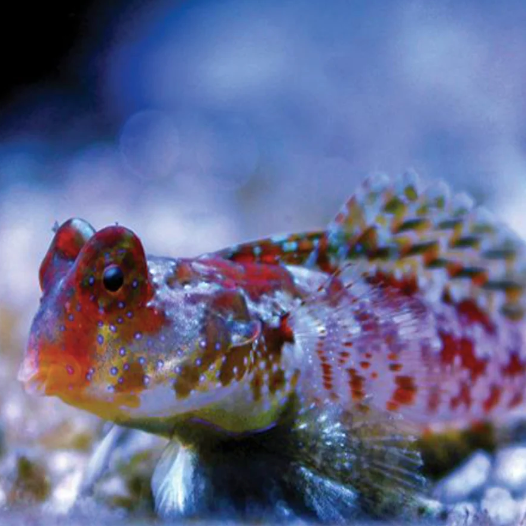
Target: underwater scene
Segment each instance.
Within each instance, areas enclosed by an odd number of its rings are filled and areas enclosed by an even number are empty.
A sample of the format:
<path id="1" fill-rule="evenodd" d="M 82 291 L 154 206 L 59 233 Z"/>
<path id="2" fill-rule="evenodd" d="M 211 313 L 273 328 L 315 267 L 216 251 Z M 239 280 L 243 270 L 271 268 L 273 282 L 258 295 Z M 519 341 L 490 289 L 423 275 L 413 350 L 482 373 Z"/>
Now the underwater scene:
<path id="1" fill-rule="evenodd" d="M 0 526 L 25 525 L 281 524 L 526 525 L 526 31 L 526 3 L 333 0 L 117 0 L 85 0 L 74 5 L 17 3 L 3 33 L 5 61 L 0 96 Z"/>

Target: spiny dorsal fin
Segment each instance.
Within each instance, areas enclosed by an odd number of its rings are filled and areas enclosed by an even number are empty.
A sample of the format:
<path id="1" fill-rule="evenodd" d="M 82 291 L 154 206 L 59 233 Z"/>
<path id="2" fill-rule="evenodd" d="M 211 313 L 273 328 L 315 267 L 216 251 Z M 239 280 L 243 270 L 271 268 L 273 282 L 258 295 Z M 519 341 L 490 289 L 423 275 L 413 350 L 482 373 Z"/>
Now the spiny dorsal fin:
<path id="1" fill-rule="evenodd" d="M 448 298 L 457 303 L 465 299 L 475 301 L 479 307 L 491 314 L 498 312 L 511 319 L 523 318 L 526 307 L 524 292 L 526 285 L 526 251 L 524 242 L 507 227 L 499 223 L 483 207 L 475 207 L 472 200 L 464 194 L 451 196 L 448 186 L 441 182 L 426 188 L 421 185 L 418 177 L 411 173 L 392 180 L 385 176 L 369 177 L 347 202 L 325 231 L 321 231 L 272 237 L 257 241 L 240 244 L 214 254 L 234 262 L 296 265 L 320 269 L 328 273 L 335 272 L 344 262 L 361 260 L 368 262 L 367 274 L 374 275 L 378 270 L 397 279 L 406 278 L 414 279 L 429 298 L 438 299 Z"/>
<path id="2" fill-rule="evenodd" d="M 264 239 L 240 244 L 234 246 L 220 251 L 215 254 L 226 259 L 240 263 L 258 263 L 275 265 L 279 264 L 303 266 L 309 261 L 313 253 L 325 253 L 327 249 L 327 237 L 324 231 L 285 235 L 279 235 Z"/>
<path id="3" fill-rule="evenodd" d="M 465 299 L 474 301 L 489 314 L 499 312 L 511 319 L 522 318 L 525 310 L 526 262 L 525 244 L 510 230 L 498 222 L 483 208 L 474 206 L 472 200 L 464 194 L 451 196 L 444 182 L 422 189 L 417 175 L 408 174 L 393 180 L 382 175 L 368 178 L 345 205 L 328 228 L 328 242 L 331 254 L 337 252 L 339 261 L 368 260 L 370 264 L 366 274 L 373 274 L 378 271 L 392 276 L 396 279 L 414 278 L 427 297 L 439 300 L 446 297 L 457 303 Z"/>

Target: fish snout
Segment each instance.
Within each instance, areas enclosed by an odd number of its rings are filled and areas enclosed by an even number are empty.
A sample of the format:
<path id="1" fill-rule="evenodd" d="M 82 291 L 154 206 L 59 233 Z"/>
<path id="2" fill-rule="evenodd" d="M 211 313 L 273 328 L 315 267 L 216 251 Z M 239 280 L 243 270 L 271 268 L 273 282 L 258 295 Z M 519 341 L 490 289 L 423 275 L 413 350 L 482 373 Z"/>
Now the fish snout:
<path id="1" fill-rule="evenodd" d="M 32 395 L 41 396 L 45 395 L 44 389 L 45 383 L 45 375 L 43 375 L 38 366 L 30 356 L 26 356 L 19 369 L 17 378 L 23 385 L 26 392 Z"/>
<path id="2" fill-rule="evenodd" d="M 64 392 L 73 389 L 78 385 L 82 373 L 80 365 L 73 356 L 59 355 L 51 353 L 43 353 L 31 338 L 23 361 L 19 370 L 17 378 L 23 385 L 25 390 L 30 394 L 40 396 L 48 396 L 59 395 Z"/>

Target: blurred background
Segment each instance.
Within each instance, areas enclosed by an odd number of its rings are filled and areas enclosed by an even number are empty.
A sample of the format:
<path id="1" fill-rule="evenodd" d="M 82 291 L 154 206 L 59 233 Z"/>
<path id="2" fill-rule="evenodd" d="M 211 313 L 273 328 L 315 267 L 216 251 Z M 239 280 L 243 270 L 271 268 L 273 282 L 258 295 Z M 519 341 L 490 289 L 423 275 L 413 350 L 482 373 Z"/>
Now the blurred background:
<path id="1" fill-rule="evenodd" d="M 521 0 L 502 2 L 479 0 L 455 2 L 348 0 L 247 0 L 127 1 L 79 0 L 66 5 L 18 1 L 12 4 L 13 14 L 1 18 L 2 70 L 0 85 L 0 355 L 2 423 L 6 443 L 29 444 L 42 436 L 41 414 L 46 414 L 46 429 L 63 429 L 65 414 L 71 427 L 77 413 L 54 401 L 28 401 L 14 378 L 39 295 L 38 268 L 52 236 L 52 225 L 75 215 L 85 218 L 98 228 L 117 222 L 136 230 L 149 253 L 161 255 L 194 255 L 272 233 L 307 230 L 326 224 L 364 176 L 377 171 L 396 174 L 412 167 L 428 180 L 445 179 L 457 190 L 471 193 L 522 234 L 526 235 L 526 40 L 526 3 Z M 95 424 L 88 419 L 84 430 L 89 436 Z"/>

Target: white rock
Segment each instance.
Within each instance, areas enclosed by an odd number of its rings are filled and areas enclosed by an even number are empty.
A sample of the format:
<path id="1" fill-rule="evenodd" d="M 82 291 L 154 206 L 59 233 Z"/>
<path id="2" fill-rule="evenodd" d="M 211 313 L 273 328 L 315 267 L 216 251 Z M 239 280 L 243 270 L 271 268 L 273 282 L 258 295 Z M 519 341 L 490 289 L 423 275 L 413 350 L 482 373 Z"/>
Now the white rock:
<path id="1" fill-rule="evenodd" d="M 453 504 L 468 500 L 475 494 L 481 490 L 488 480 L 491 472 L 491 463 L 490 456 L 484 452 L 476 452 L 460 467 L 452 473 L 440 481 L 435 488 L 434 497 L 446 504 Z"/>
<path id="2" fill-rule="evenodd" d="M 489 517 L 496 526 L 516 526 L 519 518 L 520 508 L 519 504 L 512 498 L 510 493 L 507 489 L 496 487 L 491 487 L 486 490 L 481 503 L 481 508 L 487 513 Z"/>
<path id="3" fill-rule="evenodd" d="M 124 480 L 119 476 L 115 475 L 101 481 L 98 487 L 98 494 L 103 500 L 111 505 L 115 505 L 119 502 L 126 502 L 131 501 L 132 495 Z"/>
<path id="4" fill-rule="evenodd" d="M 72 508 L 77 498 L 84 468 L 87 462 L 86 455 L 84 454 L 72 451 L 59 451 L 49 453 L 48 460 L 49 470 L 53 480 L 53 486 L 51 498 L 46 504 L 46 508 L 53 511 L 54 513 L 65 514 Z"/>
<path id="5" fill-rule="evenodd" d="M 518 522 L 520 526 L 522 526 L 526 525 L 526 497 L 523 496 L 521 499 L 517 499 L 518 506 L 519 510 L 519 518 Z"/>
<path id="6" fill-rule="evenodd" d="M 499 451 L 496 455 L 491 479 L 493 484 L 497 486 L 501 486 L 506 488 L 513 492 L 523 492 L 526 488 L 526 447 L 520 446 L 512 446 Z"/>

